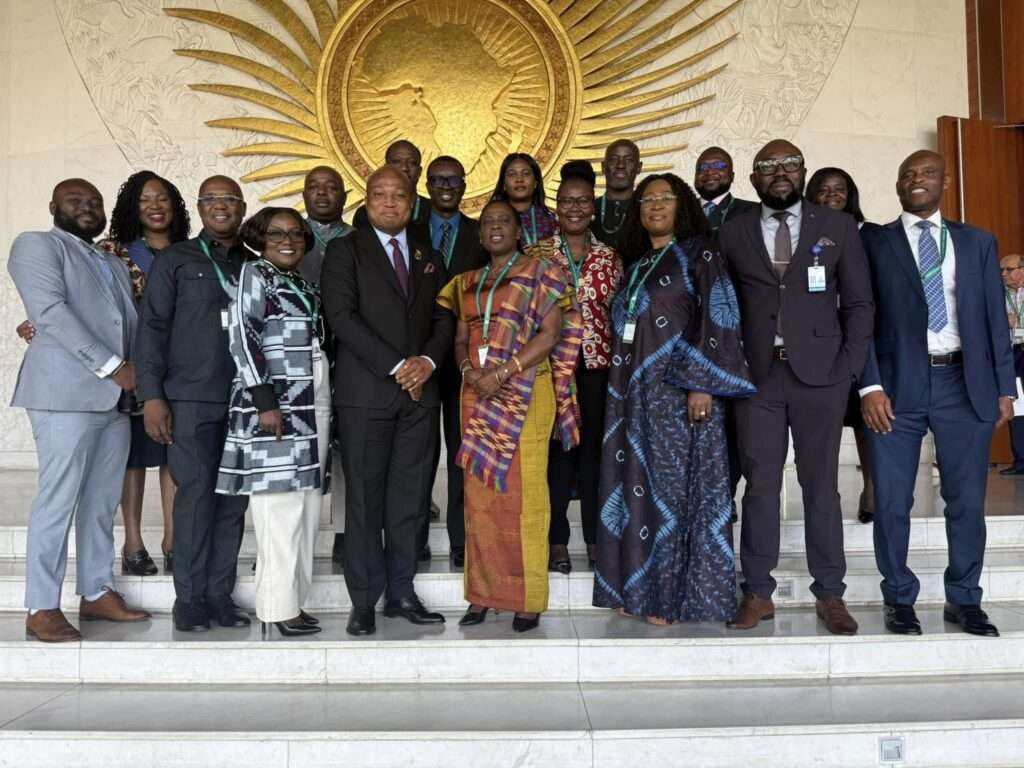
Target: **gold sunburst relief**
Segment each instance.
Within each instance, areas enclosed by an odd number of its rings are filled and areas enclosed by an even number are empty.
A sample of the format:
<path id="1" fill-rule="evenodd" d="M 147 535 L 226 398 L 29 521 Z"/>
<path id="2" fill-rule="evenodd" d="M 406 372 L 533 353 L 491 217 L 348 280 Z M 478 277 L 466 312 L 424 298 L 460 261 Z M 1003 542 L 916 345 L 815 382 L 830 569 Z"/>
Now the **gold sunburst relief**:
<path id="1" fill-rule="evenodd" d="M 650 171 L 669 167 L 656 160 L 687 145 L 651 145 L 649 141 L 685 131 L 701 123 L 686 116 L 715 96 L 707 94 L 662 107 L 653 106 L 713 80 L 725 65 L 686 74 L 735 39 L 735 33 L 664 66 L 648 69 L 653 63 L 697 37 L 730 14 L 743 0 L 733 0 L 701 20 L 695 13 L 707 0 L 693 0 L 653 23 L 663 0 L 337 0 L 263 0 L 246 0 L 269 18 L 263 27 L 222 12 L 185 8 L 165 8 L 167 15 L 220 29 L 260 51 L 264 60 L 214 50 L 182 48 L 177 54 L 221 65 L 253 77 L 260 87 L 218 83 L 192 84 L 191 88 L 254 104 L 271 111 L 275 117 L 238 116 L 207 121 L 209 126 L 264 135 L 268 139 L 228 149 L 226 155 L 267 157 L 267 164 L 243 177 L 243 181 L 281 180 L 261 198 L 270 201 L 298 194 L 306 171 L 323 163 L 339 169 L 351 189 L 349 205 L 362 201 L 366 176 L 382 163 L 387 144 L 406 137 L 422 149 L 425 164 L 442 153 L 457 156 L 467 168 L 466 207 L 477 210 L 491 193 L 503 155 L 516 151 L 530 152 L 548 177 L 568 158 L 599 162 L 606 145 L 621 137 L 637 141 Z M 670 36 L 665 30 L 693 18 L 684 31 Z"/>

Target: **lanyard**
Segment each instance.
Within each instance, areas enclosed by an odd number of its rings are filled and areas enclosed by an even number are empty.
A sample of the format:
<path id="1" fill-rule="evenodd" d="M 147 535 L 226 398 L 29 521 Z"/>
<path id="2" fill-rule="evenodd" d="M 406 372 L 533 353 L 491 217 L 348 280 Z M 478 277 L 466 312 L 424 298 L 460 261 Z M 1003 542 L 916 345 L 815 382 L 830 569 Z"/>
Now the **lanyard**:
<path id="1" fill-rule="evenodd" d="M 1010 305 L 1017 319 L 1017 326 L 1020 327 L 1022 319 L 1020 316 L 1020 302 L 1015 298 L 1016 292 L 1005 289 L 1007 301 Z"/>
<path id="2" fill-rule="evenodd" d="M 600 209 L 600 220 L 601 228 L 607 233 L 611 235 L 618 232 L 622 225 L 625 217 L 620 220 L 613 230 L 607 226 L 606 221 L 607 195 L 605 195 L 600 198 L 601 202 Z"/>
<path id="3" fill-rule="evenodd" d="M 530 210 L 530 230 L 526 232 L 526 241 L 527 245 L 535 245 L 538 241 L 538 232 L 535 206 L 531 205 Z"/>
<path id="4" fill-rule="evenodd" d="M 944 223 L 940 227 L 940 259 L 938 265 L 921 274 L 922 280 L 926 281 L 941 271 L 946 255 L 947 248 L 948 230 Z"/>
<path id="5" fill-rule="evenodd" d="M 326 239 L 322 238 L 318 232 L 316 226 L 311 224 L 310 228 L 319 247 L 321 252 L 325 252 L 330 241 L 336 238 L 339 234 L 341 229 L 341 225 L 332 225 L 325 229 L 328 235 Z"/>
<path id="6" fill-rule="evenodd" d="M 518 250 L 509 260 L 497 276 L 489 292 L 485 311 L 481 306 L 481 296 L 484 285 L 490 273 L 491 263 L 489 263 L 483 268 L 476 291 L 475 299 L 477 312 L 483 319 L 483 343 L 487 345 L 489 337 L 489 329 L 494 295 L 498 287 L 519 257 L 520 253 Z"/>
<path id="7" fill-rule="evenodd" d="M 304 291 L 299 288 L 288 275 L 281 273 L 281 277 L 286 283 L 302 304 L 306 310 L 307 314 L 311 319 L 313 328 L 315 332 L 318 325 L 319 317 L 319 304 L 315 299 L 311 302 Z"/>
<path id="8" fill-rule="evenodd" d="M 412 217 L 414 221 L 418 220 L 420 214 L 421 200 L 417 194 Z"/>
<path id="9" fill-rule="evenodd" d="M 638 278 L 643 261 L 639 262 L 631 273 L 626 292 L 627 300 L 627 317 L 632 320 L 636 317 L 635 309 L 640 291 L 647 279 L 657 266 L 664 255 L 675 243 L 675 239 L 673 239 L 654 256 L 651 258 L 651 262 L 649 267 L 644 274 L 642 278 Z"/>
<path id="10" fill-rule="evenodd" d="M 234 295 L 230 289 L 230 284 L 217 262 L 213 258 L 207 243 L 200 238 L 199 243 L 201 247 L 214 269 L 221 286 L 224 291 L 229 297 L 233 299 Z"/>
<path id="11" fill-rule="evenodd" d="M 573 287 L 578 295 L 582 267 L 586 259 L 586 255 L 578 264 L 574 259 L 571 249 L 566 238 L 563 237 L 560 242 L 561 249 L 568 263 L 573 279 Z"/>

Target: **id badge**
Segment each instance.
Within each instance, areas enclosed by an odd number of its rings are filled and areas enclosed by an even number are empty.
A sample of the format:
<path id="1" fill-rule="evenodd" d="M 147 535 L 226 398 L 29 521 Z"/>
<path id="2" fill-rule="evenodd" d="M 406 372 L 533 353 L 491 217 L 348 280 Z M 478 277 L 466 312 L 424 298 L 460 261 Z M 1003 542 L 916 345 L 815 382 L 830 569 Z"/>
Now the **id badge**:
<path id="1" fill-rule="evenodd" d="M 487 357 L 489 352 L 489 345 L 482 345 L 478 347 L 478 352 L 479 368 L 485 368 L 486 366 Z"/>
<path id="2" fill-rule="evenodd" d="M 1013 331 L 1013 337 L 1014 341 L 1024 340 L 1024 328 L 1015 328 Z"/>
<path id="3" fill-rule="evenodd" d="M 221 321 L 222 329 L 227 331 L 229 327 L 229 310 L 225 308 L 220 310 Z"/>
<path id="4" fill-rule="evenodd" d="M 826 274 L 825 267 L 821 265 L 808 267 L 808 291 L 814 293 L 826 291 Z"/>
<path id="5" fill-rule="evenodd" d="M 624 344 L 632 344 L 634 340 L 637 325 L 635 320 L 627 320 L 624 325 L 622 340 Z"/>

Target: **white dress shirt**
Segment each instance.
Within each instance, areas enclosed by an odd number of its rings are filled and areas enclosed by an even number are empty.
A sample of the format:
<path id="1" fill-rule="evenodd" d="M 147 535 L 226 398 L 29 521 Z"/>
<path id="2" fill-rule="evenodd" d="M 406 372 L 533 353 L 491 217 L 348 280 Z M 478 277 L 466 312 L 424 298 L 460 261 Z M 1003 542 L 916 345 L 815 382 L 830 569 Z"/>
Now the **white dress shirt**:
<path id="1" fill-rule="evenodd" d="M 391 243 L 392 238 L 397 241 L 411 281 L 411 266 L 409 258 L 409 250 L 406 230 L 404 229 L 399 233 L 392 235 L 373 227 L 374 231 L 381 243 L 388 257 L 389 264 L 394 268 L 393 259 L 393 249 Z M 390 376 L 395 376 L 407 359 L 402 359 L 389 373 Z M 436 370 L 436 365 L 433 359 L 425 355 L 420 356 L 429 362 L 434 370 Z"/>
<path id="2" fill-rule="evenodd" d="M 780 221 L 773 216 L 781 210 L 772 209 L 762 204 L 761 209 L 761 228 L 763 239 L 768 254 L 774 263 L 775 257 L 775 238 L 780 225 Z M 799 240 L 802 217 L 802 201 L 798 201 L 784 210 L 792 214 L 786 219 L 790 231 L 791 255 L 795 257 Z M 784 346 L 784 339 L 780 336 L 775 336 L 774 347 Z"/>

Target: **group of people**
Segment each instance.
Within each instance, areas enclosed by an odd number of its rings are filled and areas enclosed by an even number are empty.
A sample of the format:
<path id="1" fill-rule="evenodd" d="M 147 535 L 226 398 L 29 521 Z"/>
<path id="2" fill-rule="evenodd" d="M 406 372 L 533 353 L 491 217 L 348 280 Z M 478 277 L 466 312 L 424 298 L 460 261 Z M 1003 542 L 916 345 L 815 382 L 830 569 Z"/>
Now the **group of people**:
<path id="1" fill-rule="evenodd" d="M 52 193 L 53 230 L 18 236 L 8 266 L 28 313 L 19 331 L 29 341 L 12 404 L 28 409 L 39 458 L 39 490 L 28 525 L 27 632 L 46 642 L 81 638 L 60 609 L 69 526 L 75 518 L 81 619 L 146 620 L 113 589 L 113 515 L 120 499 L 127 530 L 121 568 L 145 576 L 158 568 L 143 545 L 138 519 L 145 466 L 166 466 L 164 559 L 175 578 L 174 625 L 180 632 L 251 623 L 232 598 L 246 509 L 251 508 L 257 543 L 255 615 L 287 636 L 317 633 L 320 622 L 306 611 L 322 495 L 329 488 L 333 450 L 344 481 L 344 534 L 335 541 L 352 604 L 346 631 L 357 636 L 375 632 L 375 608 L 420 625 L 444 622 L 417 597 L 413 580 L 426 537 L 442 422 L 447 451 L 449 556 L 465 571 L 466 626 L 481 624 L 490 611 L 512 611 L 515 631 L 534 629 L 548 605 L 549 571 L 570 572 L 568 505 L 578 497 L 596 604 L 661 625 L 682 621 L 720 621 L 742 631 L 771 618 L 780 540 L 780 496 L 790 433 L 803 497 L 807 559 L 818 616 L 831 633 L 849 635 L 859 629 L 843 599 L 846 567 L 837 479 L 843 424 L 856 429 L 864 481 L 858 516 L 873 526 L 887 629 L 917 635 L 917 579 L 907 563 L 913 489 L 924 433 L 934 432 L 949 539 L 945 617 L 969 633 L 998 635 L 980 605 L 988 445 L 995 425 L 1010 418 L 1017 391 L 1009 327 L 1023 324 L 1009 306 L 992 235 L 940 217 L 939 202 L 948 179 L 940 155 L 915 151 L 899 167 L 895 187 L 904 213 L 888 226 L 865 224 L 853 178 L 839 168 L 822 168 L 806 182 L 805 157 L 790 141 L 772 140 L 755 155 L 750 178 L 758 203 L 732 197 L 733 159 L 718 146 L 699 153 L 692 187 L 672 172 L 645 176 L 636 144 L 617 140 L 604 152 L 602 195 L 590 162 L 567 162 L 549 208 L 540 165 L 527 153 L 510 154 L 477 221 L 460 211 L 466 174 L 458 159 L 440 155 L 426 167 L 426 198 L 418 196 L 421 152 L 405 139 L 388 147 L 385 164 L 367 178 L 365 203 L 346 224 L 344 180 L 329 166 L 309 171 L 303 195 L 306 214 L 270 206 L 248 218 L 240 185 L 221 175 L 205 180 L 197 194 L 201 233 L 189 240 L 189 213 L 176 186 L 148 171 L 132 175 L 118 195 L 107 240 L 102 196 L 87 180 L 66 179 Z M 732 532 L 742 476 L 741 595 L 738 601 Z"/>

